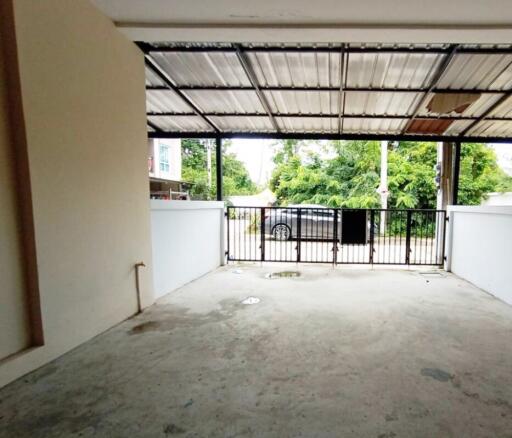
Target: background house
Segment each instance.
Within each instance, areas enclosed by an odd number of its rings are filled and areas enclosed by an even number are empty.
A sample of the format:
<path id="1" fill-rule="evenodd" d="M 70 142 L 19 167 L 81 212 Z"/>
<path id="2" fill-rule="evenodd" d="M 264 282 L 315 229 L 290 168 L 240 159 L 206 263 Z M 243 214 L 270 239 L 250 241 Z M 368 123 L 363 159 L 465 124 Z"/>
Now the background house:
<path id="1" fill-rule="evenodd" d="M 188 192 L 189 184 L 181 181 L 181 139 L 148 139 L 148 166 L 150 181 L 150 197 L 154 199 L 189 199 Z"/>

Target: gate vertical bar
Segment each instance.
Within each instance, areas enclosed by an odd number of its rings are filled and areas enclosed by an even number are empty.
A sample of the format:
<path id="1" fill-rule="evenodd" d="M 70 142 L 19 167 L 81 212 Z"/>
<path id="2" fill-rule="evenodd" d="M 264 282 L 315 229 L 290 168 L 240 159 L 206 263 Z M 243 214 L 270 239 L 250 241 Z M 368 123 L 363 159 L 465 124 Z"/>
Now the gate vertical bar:
<path id="1" fill-rule="evenodd" d="M 406 258 L 406 264 L 408 265 L 410 264 L 411 244 L 411 233 L 412 217 L 412 213 L 409 209 L 407 212 L 406 227 L 406 250 L 405 254 Z"/>
<path id="2" fill-rule="evenodd" d="M 296 255 L 296 259 L 297 263 L 301 262 L 301 237 L 302 231 L 301 212 L 301 208 L 297 208 L 297 240 Z"/>
<path id="3" fill-rule="evenodd" d="M 260 212 L 260 250 L 261 262 L 265 261 L 265 207 L 261 207 Z"/>
<path id="4" fill-rule="evenodd" d="M 228 206 L 225 213 L 226 217 L 227 225 L 227 245 L 226 252 L 227 260 L 229 263 L 230 257 L 230 207 Z"/>
<path id="5" fill-rule="evenodd" d="M 460 174 L 461 150 L 461 143 L 459 142 L 454 143 L 455 157 L 453 167 L 452 195 L 452 205 L 458 205 L 459 184 Z"/>
<path id="6" fill-rule="evenodd" d="M 217 201 L 223 201 L 223 174 L 222 151 L 222 140 L 219 136 L 216 139 L 216 197 Z"/>
<path id="7" fill-rule="evenodd" d="M 338 228 L 339 212 L 337 208 L 334 210 L 334 214 L 333 227 L 334 227 L 333 234 L 333 266 L 336 266 L 337 262 L 338 244 Z"/>
<path id="8" fill-rule="evenodd" d="M 369 258 L 369 263 L 373 265 L 374 259 L 374 236 L 375 214 L 375 210 L 371 208 L 370 213 L 370 237 Z"/>

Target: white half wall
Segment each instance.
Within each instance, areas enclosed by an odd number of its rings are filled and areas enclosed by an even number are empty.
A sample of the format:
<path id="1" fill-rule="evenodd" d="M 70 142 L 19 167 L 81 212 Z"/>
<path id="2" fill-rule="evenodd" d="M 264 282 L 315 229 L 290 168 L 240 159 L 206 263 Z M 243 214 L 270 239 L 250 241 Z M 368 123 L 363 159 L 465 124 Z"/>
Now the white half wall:
<path id="1" fill-rule="evenodd" d="M 224 203 L 213 201 L 179 201 L 151 200 L 151 213 L 153 260 L 153 273 L 155 297 L 158 298 L 211 271 L 224 263 Z"/>
<path id="2" fill-rule="evenodd" d="M 466 280 L 508 303 L 512 305 L 512 207 L 506 206 L 479 206 L 475 207 L 455 206 L 449 206 L 449 229 L 447 255 L 447 269 Z"/>

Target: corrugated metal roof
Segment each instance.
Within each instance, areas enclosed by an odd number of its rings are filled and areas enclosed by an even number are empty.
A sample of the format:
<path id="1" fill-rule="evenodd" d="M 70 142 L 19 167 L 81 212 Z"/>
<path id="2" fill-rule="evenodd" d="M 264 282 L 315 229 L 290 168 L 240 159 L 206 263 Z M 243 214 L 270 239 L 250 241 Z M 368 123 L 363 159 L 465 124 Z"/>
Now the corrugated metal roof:
<path id="1" fill-rule="evenodd" d="M 341 55 L 337 53 L 311 53 L 279 52 L 263 53 L 257 52 L 248 54 L 250 60 L 253 66 L 259 85 L 264 86 L 308 86 L 312 87 L 329 86 L 339 87 L 340 83 L 340 77 Z"/>
<path id="2" fill-rule="evenodd" d="M 450 59 L 451 44 L 292 44 L 273 44 L 257 43 L 235 46 L 229 43 L 155 43 L 149 55 L 177 90 L 147 89 L 147 109 L 149 113 L 165 113 L 169 116 L 150 116 L 149 121 L 164 132 L 212 132 L 212 127 L 200 117 L 190 115 L 194 106 L 224 132 L 274 132 L 274 127 L 267 113 L 267 105 L 281 132 L 289 133 L 338 133 L 341 124 L 343 133 L 383 134 L 401 134 L 407 125 L 410 133 L 460 135 L 479 118 L 512 118 L 512 97 L 495 109 L 498 101 L 512 89 L 512 45 L 461 45 Z M 427 107 L 436 90 L 445 94 L 450 90 L 471 91 L 477 98 L 454 111 L 442 114 L 429 111 Z M 503 136 L 511 134 L 508 127 L 512 121 L 483 120 L 475 125 L 468 135 Z M 157 73 L 146 68 L 146 85 L 151 88 L 167 86 Z M 243 50 L 249 66 L 249 71 L 242 65 L 237 50 Z M 472 118 L 468 120 L 453 120 L 437 119 L 443 116 Z M 492 51 L 486 54 L 478 53 L 483 47 Z M 413 114 L 421 117 L 408 123 Z M 159 46 L 171 51 L 158 51 Z M 255 88 L 261 88 L 260 96 Z"/>
<path id="3" fill-rule="evenodd" d="M 345 114 L 378 115 L 403 115 L 405 116 L 412 115 L 414 109 L 422 97 L 422 93 L 410 93 L 398 92 L 394 93 L 384 92 L 346 92 L 345 97 Z"/>
<path id="4" fill-rule="evenodd" d="M 146 67 L 145 70 L 145 75 L 146 81 L 145 79 L 146 86 L 159 86 L 163 85 L 163 83 L 159 78 L 153 71 Z"/>
<path id="5" fill-rule="evenodd" d="M 148 112 L 163 112 L 170 111 L 180 113 L 186 113 L 191 111 L 191 108 L 178 94 L 171 90 L 147 90 L 146 95 L 146 108 Z"/>
<path id="6" fill-rule="evenodd" d="M 265 114 L 265 111 L 255 91 L 247 90 L 222 91 L 218 90 L 191 90 L 184 92 L 189 98 L 205 112 L 222 113 L 260 113 Z"/>
<path id="7" fill-rule="evenodd" d="M 493 117 L 508 117 L 512 118 L 512 97 L 507 98 L 502 104 L 497 107 L 495 111 L 491 112 L 490 116 Z"/>
<path id="8" fill-rule="evenodd" d="M 480 123 L 470 130 L 469 134 L 472 135 L 486 137 L 507 137 L 512 136 L 512 125 L 510 122 L 498 121 L 491 121 L 485 120 Z"/>
<path id="9" fill-rule="evenodd" d="M 435 54 L 398 53 L 394 54 L 388 53 L 355 53 L 349 55 L 348 61 L 347 78 L 347 87 L 364 87 L 379 88 L 383 87 L 392 88 L 417 88 L 426 86 L 431 80 L 436 68 L 442 60 L 443 55 Z"/>
<path id="10" fill-rule="evenodd" d="M 270 106 L 272 112 L 283 114 L 285 113 L 302 114 L 337 114 L 339 109 L 339 92 L 300 91 L 263 91 Z"/>
<path id="11" fill-rule="evenodd" d="M 323 133 L 334 133 L 338 132 L 338 120 L 335 118 L 324 118 L 316 117 L 318 118 L 310 117 L 306 118 L 288 117 L 277 118 L 277 122 L 282 132 L 291 132 L 289 133 L 298 132 Z"/>
<path id="12" fill-rule="evenodd" d="M 455 56 L 446 72 L 441 79 L 439 83 L 440 88 L 468 89 L 479 88 L 483 88 L 495 90 L 500 90 L 505 88 L 511 83 L 512 77 L 512 55 L 490 55 L 468 54 L 460 54 Z"/>
<path id="13" fill-rule="evenodd" d="M 268 132 L 272 131 L 272 126 L 267 116 L 260 117 L 228 116 L 219 117 L 217 116 L 211 116 L 210 120 L 222 131 L 228 132 L 232 131 L 243 132 Z"/>
<path id="14" fill-rule="evenodd" d="M 213 86 L 232 85 L 243 85 L 250 86 L 250 82 L 245 73 L 235 53 L 228 52 L 200 53 L 194 52 L 188 53 L 165 52 L 167 53 L 155 53 L 151 55 L 155 60 L 165 71 L 177 85 L 209 85 Z"/>
<path id="15" fill-rule="evenodd" d="M 407 119 L 388 119 L 384 118 L 378 119 L 366 119 L 363 118 L 359 119 L 345 119 L 343 122 L 343 132 L 350 133 L 361 133 L 368 134 L 372 133 L 381 134 L 388 134 L 395 135 L 401 133 L 405 126 Z"/>

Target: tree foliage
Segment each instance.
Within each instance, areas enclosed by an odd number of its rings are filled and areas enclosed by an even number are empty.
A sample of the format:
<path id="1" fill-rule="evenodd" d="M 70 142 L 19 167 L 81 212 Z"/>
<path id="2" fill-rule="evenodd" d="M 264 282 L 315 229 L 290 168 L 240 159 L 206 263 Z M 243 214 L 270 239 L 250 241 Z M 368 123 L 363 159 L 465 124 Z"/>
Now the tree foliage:
<path id="1" fill-rule="evenodd" d="M 212 149 L 212 167 L 211 171 L 212 179 L 211 188 L 208 187 L 207 156 L 207 144 L 205 140 L 191 139 L 182 139 L 182 180 L 193 183 L 189 193 L 193 199 L 215 199 L 216 193 L 216 163 L 214 146 Z M 243 163 L 236 158 L 235 153 L 229 152 L 230 142 L 223 141 L 223 188 L 224 196 L 237 195 L 248 195 L 256 193 L 258 188 L 255 183 L 251 180 L 248 172 Z"/>
<path id="2" fill-rule="evenodd" d="M 365 208 L 380 207 L 380 197 L 377 191 L 380 183 L 380 142 L 370 141 L 350 141 L 332 142 L 326 145 L 329 155 L 307 151 L 306 143 L 293 140 L 287 140 L 278 145 L 274 158 L 275 168 L 270 181 L 270 186 L 281 205 L 307 203 L 319 204 L 334 207 Z M 427 142 L 398 142 L 388 149 L 388 183 L 389 193 L 388 204 L 389 208 L 435 208 L 437 192 L 434 180 L 437 157 L 436 143 Z M 495 152 L 481 144 L 466 144 L 462 146 L 459 196 L 460 202 L 469 205 L 479 204 L 489 192 L 506 189 L 512 185 L 512 178 L 507 176 L 497 167 Z"/>

